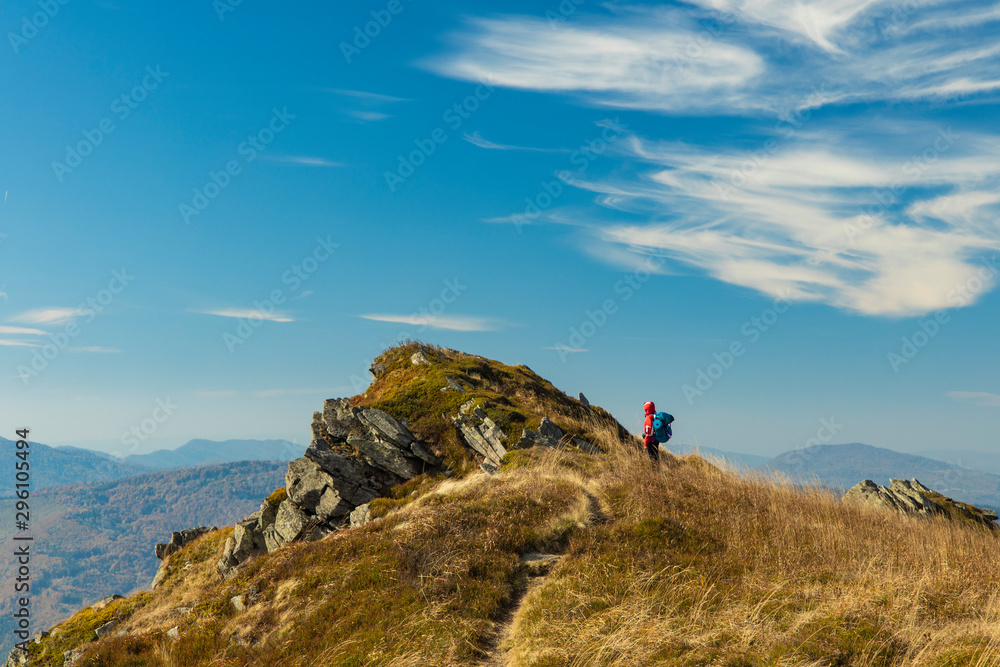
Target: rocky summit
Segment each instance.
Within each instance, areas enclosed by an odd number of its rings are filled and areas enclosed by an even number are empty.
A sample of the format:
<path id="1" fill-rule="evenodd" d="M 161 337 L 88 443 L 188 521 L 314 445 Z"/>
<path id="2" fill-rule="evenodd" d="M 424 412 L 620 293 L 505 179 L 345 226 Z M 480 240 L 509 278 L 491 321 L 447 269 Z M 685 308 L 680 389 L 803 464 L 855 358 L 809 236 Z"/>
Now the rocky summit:
<path id="1" fill-rule="evenodd" d="M 828 490 L 725 470 L 695 455 L 650 461 L 638 440 L 601 407 L 564 393 L 526 367 L 410 342 L 388 350 L 372 363 L 373 383 L 362 395 L 327 399 L 311 419 L 312 441 L 303 456 L 288 463 L 284 485 L 263 499 L 258 510 L 230 527 L 181 530 L 154 548 L 162 563 L 151 590 L 107 598 L 51 628 L 11 655 L 7 665 L 123 667 L 256 667 L 326 665 L 397 667 L 569 667 L 577 665 L 727 665 L 731 667 L 925 667 L 1000 665 L 1000 613 L 994 592 L 1000 588 L 1000 531 L 989 529 L 997 515 L 945 497 L 915 481 L 894 480 L 888 488 L 863 481 L 843 499 Z"/>
<path id="2" fill-rule="evenodd" d="M 988 526 L 996 530 L 998 516 L 995 511 L 956 501 L 930 489 L 915 479 L 911 480 L 891 479 L 888 487 L 876 485 L 872 480 L 865 480 L 852 487 L 844 496 L 845 502 L 854 502 L 879 508 L 899 511 L 905 513 L 929 516 L 941 516 L 961 521 L 967 521 Z"/>

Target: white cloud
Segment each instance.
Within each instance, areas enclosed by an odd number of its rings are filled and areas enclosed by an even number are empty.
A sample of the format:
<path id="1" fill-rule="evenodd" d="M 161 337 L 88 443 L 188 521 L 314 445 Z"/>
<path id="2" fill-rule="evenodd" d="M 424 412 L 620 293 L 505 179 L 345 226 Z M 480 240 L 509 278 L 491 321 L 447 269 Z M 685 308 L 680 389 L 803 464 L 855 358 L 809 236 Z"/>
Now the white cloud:
<path id="1" fill-rule="evenodd" d="M 558 24 L 534 17 L 512 16 L 471 20 L 455 38 L 456 48 L 450 53 L 427 62 L 426 66 L 440 74 L 471 81 L 487 80 L 504 87 L 578 95 L 594 105 L 675 113 L 706 112 L 771 114 L 841 102 L 932 99 L 994 94 L 1000 87 L 1000 50 L 991 31 L 967 29 L 956 38 L 957 27 L 982 25 L 998 14 L 988 1 L 952 2 L 926 0 L 913 12 L 895 0 L 694 0 L 695 7 L 618 7 L 612 16 L 577 16 Z"/>
<path id="2" fill-rule="evenodd" d="M 960 145 L 946 142 L 934 127 L 914 126 L 893 145 L 885 137 L 878 153 L 865 145 L 870 139 L 835 130 L 802 135 L 798 143 L 751 161 L 744 150 L 717 148 L 712 150 L 633 138 L 616 149 L 625 157 L 647 164 L 648 171 L 574 183 L 599 194 L 598 201 L 609 209 L 648 218 L 646 223 L 594 223 L 598 239 L 640 257 L 657 254 L 671 260 L 666 268 L 692 267 L 719 280 L 799 301 L 816 301 L 868 315 L 911 316 L 957 305 L 954 292 L 983 271 L 987 289 L 996 283 L 997 272 L 982 265 L 1000 251 L 1000 198 L 995 193 L 1000 186 L 999 137 L 967 135 Z"/>
<path id="3" fill-rule="evenodd" d="M 367 314 L 359 316 L 365 319 L 383 322 L 397 323 L 406 325 L 426 327 L 433 329 L 469 332 L 496 331 L 507 326 L 503 322 L 489 318 L 468 316 L 430 315 L 418 315 Z"/>
<path id="4" fill-rule="evenodd" d="M 340 167 L 345 165 L 341 163 L 318 157 L 302 156 L 262 156 L 269 161 L 293 164 L 301 166 L 322 167 Z"/>
<path id="5" fill-rule="evenodd" d="M 265 313 L 256 309 L 234 308 L 223 308 L 223 309 L 192 311 L 197 313 L 202 314 L 241 319 L 260 320 L 286 323 L 296 321 L 288 316 L 277 312 Z"/>
<path id="6" fill-rule="evenodd" d="M 960 400 L 969 400 L 974 401 L 977 405 L 989 407 L 1000 407 L 1000 395 L 991 393 L 981 392 L 953 391 L 947 395 L 953 398 Z"/>
<path id="7" fill-rule="evenodd" d="M 87 311 L 77 308 L 68 308 L 54 307 L 50 308 L 35 309 L 25 312 L 12 318 L 13 321 L 29 324 L 62 324 L 84 315 Z"/>
<path id="8" fill-rule="evenodd" d="M 570 152 L 566 149 L 551 149 L 517 146 L 513 145 L 499 144 L 483 138 L 480 133 L 477 131 L 470 134 L 465 133 L 463 138 L 468 142 L 478 147 L 491 150 L 495 150 L 510 151 L 510 150 L 552 153 L 557 153 Z"/>
<path id="9" fill-rule="evenodd" d="M 19 340 L 0 339 L 0 346 L 9 347 L 41 347 L 40 344 Z"/>
<path id="10" fill-rule="evenodd" d="M 45 335 L 46 332 L 38 329 L 20 327 L 4 326 L 0 326 L 0 334 L 13 335 Z"/>

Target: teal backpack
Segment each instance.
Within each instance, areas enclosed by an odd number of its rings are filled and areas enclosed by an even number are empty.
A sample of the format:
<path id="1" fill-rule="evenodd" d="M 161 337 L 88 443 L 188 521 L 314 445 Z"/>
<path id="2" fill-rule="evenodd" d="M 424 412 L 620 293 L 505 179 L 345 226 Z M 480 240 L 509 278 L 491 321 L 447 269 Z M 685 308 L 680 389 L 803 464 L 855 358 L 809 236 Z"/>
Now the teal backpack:
<path id="1" fill-rule="evenodd" d="M 673 416 L 665 412 L 658 412 L 653 415 L 653 434 L 658 443 L 666 443 L 672 436 L 672 430 L 670 425 L 674 420 Z"/>

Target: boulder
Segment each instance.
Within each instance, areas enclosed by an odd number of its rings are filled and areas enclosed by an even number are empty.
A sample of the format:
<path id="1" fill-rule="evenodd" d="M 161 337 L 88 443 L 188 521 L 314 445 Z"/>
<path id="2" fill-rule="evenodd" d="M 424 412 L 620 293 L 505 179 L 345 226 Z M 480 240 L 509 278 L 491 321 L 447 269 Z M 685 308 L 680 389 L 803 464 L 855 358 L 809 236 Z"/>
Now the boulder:
<path id="1" fill-rule="evenodd" d="M 350 515 L 350 524 L 352 528 L 364 526 L 372 521 L 371 513 L 369 504 L 367 503 L 356 508 Z"/>
<path id="2" fill-rule="evenodd" d="M 408 480 L 420 474 L 424 466 L 424 462 L 408 456 L 396 445 L 379 440 L 357 439 L 352 439 L 347 442 L 370 460 L 375 466 L 398 477 L 403 480 Z M 405 451 L 409 453 L 408 447 Z"/>
<path id="3" fill-rule="evenodd" d="M 476 407 L 467 409 L 468 403 L 462 406 L 464 411 L 460 410 L 460 414 L 453 418 L 453 424 L 457 427 L 463 438 L 469 447 L 484 457 L 486 463 L 495 468 L 499 468 L 503 457 L 508 452 L 503 444 L 507 437 L 500 428 L 492 421 L 481 407 Z"/>
<path id="4" fill-rule="evenodd" d="M 230 600 L 232 606 L 236 612 L 242 612 L 246 610 L 246 606 L 245 601 L 243 595 L 233 596 Z"/>
<path id="5" fill-rule="evenodd" d="M 411 363 L 414 365 L 428 365 L 431 363 L 425 355 L 422 350 L 414 353 L 411 357 Z"/>
<path id="6" fill-rule="evenodd" d="M 369 366 L 369 371 L 371 374 L 373 379 L 376 380 L 386 371 L 386 367 L 383 363 L 374 362 Z"/>
<path id="7" fill-rule="evenodd" d="M 92 605 L 91 604 L 91 609 L 96 612 L 104 609 L 114 601 L 119 599 L 123 599 L 123 596 L 117 594 L 113 594 L 103 598 Z"/>
<path id="8" fill-rule="evenodd" d="M 586 408 L 590 408 L 590 404 L 588 400 L 585 395 L 581 392 L 579 394 L 579 400 Z"/>
<path id="9" fill-rule="evenodd" d="M 984 509 L 946 497 L 925 486 L 915 479 L 909 480 L 891 479 L 888 487 L 879 486 L 870 480 L 865 480 L 852 487 L 843 497 L 843 501 L 858 503 L 883 509 L 889 509 L 911 514 L 946 516 L 953 519 L 962 519 L 996 528 L 997 513 L 992 510 Z"/>
<path id="10" fill-rule="evenodd" d="M 118 620 L 110 620 L 95 629 L 95 633 L 97 638 L 102 638 L 108 636 L 114 629 L 118 624 Z"/>
<path id="11" fill-rule="evenodd" d="M 287 500 L 280 504 L 274 526 L 275 531 L 280 537 L 283 542 L 290 542 L 296 539 L 300 534 L 309 521 L 309 517 L 303 511 Z"/>
<path id="12" fill-rule="evenodd" d="M 167 637 L 173 640 L 179 640 L 179 626 L 175 626 L 168 630 L 166 634 Z"/>
<path id="13" fill-rule="evenodd" d="M 217 529 L 201 526 L 172 533 L 170 541 L 164 544 L 161 543 L 154 546 L 154 552 L 157 558 L 162 560 L 196 538 L 206 533 Z"/>
<path id="14" fill-rule="evenodd" d="M 460 383 L 450 376 L 445 377 L 447 387 L 443 389 L 449 389 L 461 393 L 465 393 L 465 389 Z"/>
<path id="15" fill-rule="evenodd" d="M 356 412 L 361 422 L 368 426 L 375 437 L 396 445 L 401 448 L 408 449 L 410 445 L 415 439 L 408 429 L 384 411 L 368 408 L 362 408 Z"/>

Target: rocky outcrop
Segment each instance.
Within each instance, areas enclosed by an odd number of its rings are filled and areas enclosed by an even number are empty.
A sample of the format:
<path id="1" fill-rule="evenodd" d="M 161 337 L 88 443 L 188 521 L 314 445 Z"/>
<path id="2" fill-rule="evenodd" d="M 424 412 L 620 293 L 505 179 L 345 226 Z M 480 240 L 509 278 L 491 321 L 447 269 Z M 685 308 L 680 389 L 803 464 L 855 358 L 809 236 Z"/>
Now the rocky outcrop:
<path id="1" fill-rule="evenodd" d="M 460 413 L 452 419 L 453 423 L 459 431 L 467 445 L 476 452 L 484 457 L 484 468 L 489 472 L 493 472 L 500 467 L 503 456 L 508 452 L 503 443 L 507 436 L 486 413 L 481 406 L 475 406 L 475 399 L 465 403 L 460 409 Z"/>
<path id="2" fill-rule="evenodd" d="M 864 480 L 853 487 L 843 496 L 844 501 L 859 503 L 884 509 L 890 509 L 910 514 L 937 515 L 976 522 L 995 528 L 998 517 L 996 512 L 953 500 L 940 494 L 925 486 L 915 479 L 909 480 L 891 479 L 888 487 L 879 486 L 870 480 Z"/>
<path id="3" fill-rule="evenodd" d="M 352 522 L 352 512 L 379 496 L 385 489 L 399 484 L 424 472 L 441 470 L 442 461 L 401 422 L 379 409 L 352 407 L 348 398 L 326 400 L 322 412 L 314 413 L 312 442 L 303 457 L 290 462 L 286 476 L 286 497 L 275 503 L 266 500 L 258 511 L 238 523 L 226 544 L 217 568 L 225 575 L 233 573 L 240 564 L 260 554 L 272 552 L 283 544 L 300 540 L 311 541 L 319 539 Z"/>
<path id="4" fill-rule="evenodd" d="M 521 437 L 515 447 L 517 449 L 523 449 L 535 446 L 543 446 L 555 448 L 559 446 L 565 434 L 562 429 L 544 417 L 537 432 L 527 429 L 523 429 Z"/>
<path id="5" fill-rule="evenodd" d="M 217 529 L 203 526 L 172 533 L 169 543 L 159 543 L 154 545 L 154 553 L 161 562 L 150 587 L 156 589 L 163 581 L 170 570 L 170 566 L 167 562 L 167 557 L 200 536 Z M 100 602 L 114 600 L 114 595 L 111 599 L 106 598 Z"/>
<path id="6" fill-rule="evenodd" d="M 170 541 L 164 544 L 162 543 L 155 545 L 154 550 L 157 559 L 162 560 L 196 538 L 217 528 L 210 528 L 202 526 L 172 533 Z"/>

